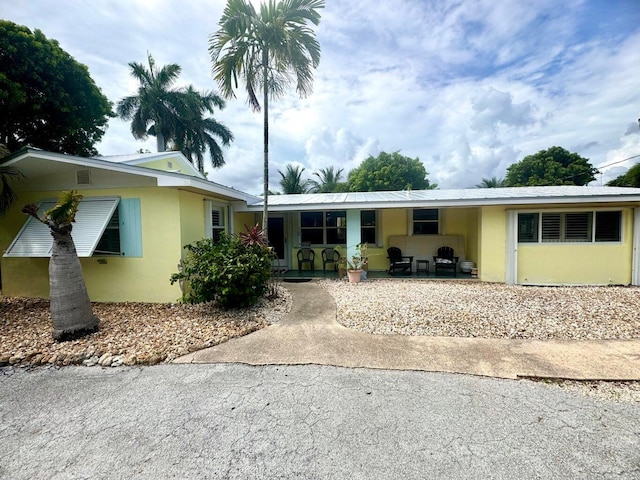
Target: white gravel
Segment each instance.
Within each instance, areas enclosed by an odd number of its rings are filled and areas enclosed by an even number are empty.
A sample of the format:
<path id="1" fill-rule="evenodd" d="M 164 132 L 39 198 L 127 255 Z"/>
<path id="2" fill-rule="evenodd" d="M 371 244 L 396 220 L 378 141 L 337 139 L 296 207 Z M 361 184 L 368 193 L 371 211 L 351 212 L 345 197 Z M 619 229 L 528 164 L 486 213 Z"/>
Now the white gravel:
<path id="1" fill-rule="evenodd" d="M 479 282 L 412 280 L 376 280 L 352 284 L 345 281 L 327 280 L 320 282 L 337 302 L 337 320 L 345 326 L 368 333 L 491 338 L 563 339 L 617 339 L 640 338 L 640 289 L 633 287 L 541 287 L 517 286 Z"/>

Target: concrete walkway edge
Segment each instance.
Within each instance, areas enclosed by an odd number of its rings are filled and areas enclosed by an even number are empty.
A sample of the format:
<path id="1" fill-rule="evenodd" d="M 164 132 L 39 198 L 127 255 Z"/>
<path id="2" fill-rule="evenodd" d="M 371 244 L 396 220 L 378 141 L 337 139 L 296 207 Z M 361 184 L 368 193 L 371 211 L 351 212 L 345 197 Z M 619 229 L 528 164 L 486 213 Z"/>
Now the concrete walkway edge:
<path id="1" fill-rule="evenodd" d="M 252 365 L 297 365 L 310 364 L 397 370 L 414 370 L 468 374 L 504 378 L 534 377 L 585 380 L 640 380 L 640 339 L 621 340 L 524 340 L 391 335 L 377 335 L 360 332 L 342 326 L 336 322 L 336 305 L 332 297 L 315 282 L 303 283 L 284 283 L 285 287 L 291 292 L 293 303 L 291 312 L 279 323 L 219 345 L 178 358 L 174 363 L 240 363 Z"/>

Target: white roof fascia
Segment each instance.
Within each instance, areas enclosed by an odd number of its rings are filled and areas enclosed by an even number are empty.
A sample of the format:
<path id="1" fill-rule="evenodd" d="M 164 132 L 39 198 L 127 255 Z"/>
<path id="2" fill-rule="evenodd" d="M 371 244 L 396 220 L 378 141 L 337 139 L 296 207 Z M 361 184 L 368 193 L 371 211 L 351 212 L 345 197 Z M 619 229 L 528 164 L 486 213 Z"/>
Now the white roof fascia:
<path id="1" fill-rule="evenodd" d="M 223 185 L 200 178 L 184 174 L 164 171 L 122 163 L 113 162 L 91 158 L 79 157 L 33 149 L 28 149 L 22 154 L 2 164 L 8 166 L 14 164 L 28 157 L 88 167 L 93 167 L 123 173 L 127 173 L 157 179 L 157 186 L 170 187 L 189 187 L 201 189 L 211 193 L 225 195 L 235 199 L 253 203 L 262 199 Z"/>
<path id="2" fill-rule="evenodd" d="M 79 257 L 91 257 L 97 245 L 119 202 L 120 197 L 86 197 L 80 202 L 71 234 Z M 5 253 L 4 257 L 50 257 L 53 241 L 48 226 L 29 216 L 22 228 Z M 38 211 L 41 217 L 56 204 L 57 200 L 46 200 L 40 203 Z"/>
<path id="3" fill-rule="evenodd" d="M 514 205 L 553 204 L 608 203 L 640 203 L 640 189 L 635 189 L 608 187 L 577 187 L 580 194 L 565 192 L 560 188 L 549 187 L 545 190 L 536 191 L 526 187 L 520 189 L 513 188 L 508 192 L 503 189 L 494 189 L 502 192 L 492 192 L 488 195 L 467 196 L 471 193 L 477 193 L 479 189 L 400 192 L 365 192 L 369 194 L 354 198 L 348 194 L 339 197 L 321 196 L 323 194 L 293 195 L 289 199 L 279 198 L 274 201 L 270 197 L 269 211 L 275 212 L 290 211 L 363 209 L 405 208 L 428 208 Z M 263 207 L 261 200 L 259 204 L 246 205 L 245 211 L 260 211 Z M 440 198 L 420 198 L 426 196 L 420 192 L 428 192 L 427 196 Z M 391 197 L 405 196 L 402 200 Z M 291 202 L 280 202 L 283 200 L 291 200 Z M 509 195 L 500 195 L 500 193 L 509 193 Z M 387 196 L 387 200 L 380 198 Z"/>
<path id="4" fill-rule="evenodd" d="M 175 151 L 171 151 L 167 152 L 162 152 L 147 154 L 130 155 L 131 158 L 127 160 L 127 156 L 103 156 L 93 157 L 93 158 L 113 163 L 117 163 L 135 166 L 146 163 L 150 161 L 175 158 L 177 157 L 181 160 L 185 167 L 192 171 L 194 175 L 199 178 L 205 178 L 203 174 L 190 162 L 187 159 L 181 152 Z M 121 157 L 121 161 L 117 159 Z"/>

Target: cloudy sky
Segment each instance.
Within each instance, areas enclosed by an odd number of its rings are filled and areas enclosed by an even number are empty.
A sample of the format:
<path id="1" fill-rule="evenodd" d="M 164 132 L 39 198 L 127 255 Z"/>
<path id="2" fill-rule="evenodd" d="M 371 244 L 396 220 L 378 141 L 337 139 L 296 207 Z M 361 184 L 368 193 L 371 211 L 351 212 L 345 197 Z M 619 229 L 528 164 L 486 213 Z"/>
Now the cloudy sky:
<path id="1" fill-rule="evenodd" d="M 639 160 L 619 161 L 640 153 L 640 2 L 636 0 L 468 0 L 327 0 L 317 34 L 322 50 L 321 64 L 315 74 L 313 95 L 303 100 L 292 94 L 271 105 L 271 189 L 278 188 L 279 173 L 289 162 L 302 165 L 306 175 L 328 166 L 343 168 L 345 173 L 379 151 L 397 151 L 424 162 L 430 180 L 443 188 L 466 188 L 492 176 L 503 177 L 508 166 L 528 155 L 556 144 L 588 158 L 595 167 L 613 164 L 598 177 L 598 185 L 620 174 Z M 40 30 L 90 70 L 91 77 L 113 103 L 135 92 L 136 84 L 129 74 L 128 62 L 144 62 L 149 51 L 159 66 L 175 62 L 183 67 L 179 85 L 193 84 L 199 90 L 215 90 L 207 48 L 209 35 L 216 31 L 225 2 L 221 0 L 0 0 L 0 18 Z M 262 115 L 250 111 L 242 91 L 214 116 L 229 127 L 237 138 L 225 152 L 226 166 L 210 172 L 210 179 L 254 194 L 262 190 Z M 155 149 L 154 139 L 135 141 L 126 122 L 113 118 L 98 150 L 104 155 L 132 153 L 141 148 Z"/>

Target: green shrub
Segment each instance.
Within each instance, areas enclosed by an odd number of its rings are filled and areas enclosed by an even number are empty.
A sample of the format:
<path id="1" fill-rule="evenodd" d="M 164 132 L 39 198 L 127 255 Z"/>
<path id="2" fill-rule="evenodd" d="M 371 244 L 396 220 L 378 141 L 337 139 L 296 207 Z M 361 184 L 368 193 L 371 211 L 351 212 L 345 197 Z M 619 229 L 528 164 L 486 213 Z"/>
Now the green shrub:
<path id="1" fill-rule="evenodd" d="M 189 303 L 215 301 L 225 308 L 237 308 L 253 305 L 267 292 L 269 281 L 272 275 L 272 250 L 262 243 L 244 244 L 240 238 L 224 234 L 216 244 L 210 239 L 201 240 L 185 246 L 188 252 L 184 261 L 182 271 L 171 276 L 171 285 L 177 281 L 184 281 L 185 287 L 182 300 Z"/>

